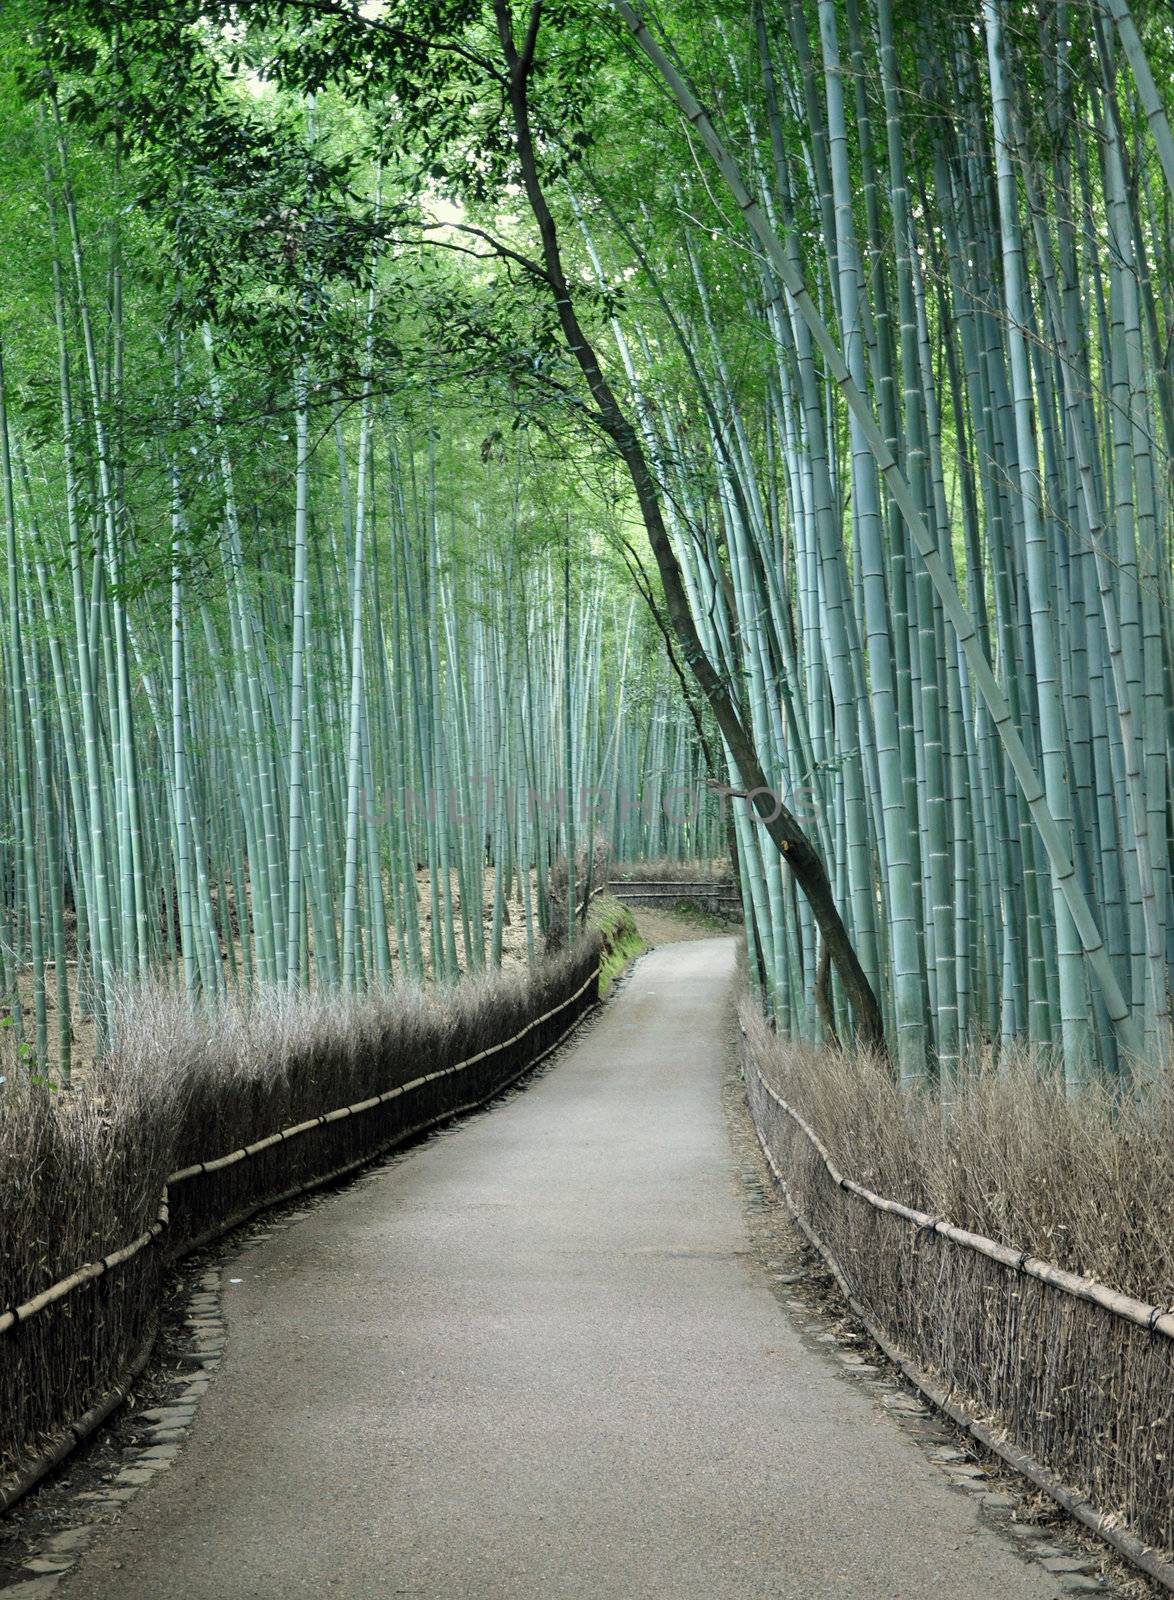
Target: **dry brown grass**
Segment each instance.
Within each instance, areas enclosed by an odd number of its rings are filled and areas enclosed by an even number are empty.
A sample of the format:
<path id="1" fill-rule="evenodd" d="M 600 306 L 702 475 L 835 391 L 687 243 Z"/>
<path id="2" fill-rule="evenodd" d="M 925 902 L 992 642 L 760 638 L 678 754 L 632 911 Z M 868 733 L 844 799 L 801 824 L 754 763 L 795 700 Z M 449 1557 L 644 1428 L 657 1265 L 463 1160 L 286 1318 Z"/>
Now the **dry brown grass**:
<path id="1" fill-rule="evenodd" d="M 981 1418 L 1104 1516 L 1169 1558 L 1174 1549 L 1174 1501 L 1169 1488 L 1174 1453 L 1174 1342 L 1106 1308 L 1001 1262 L 866 1201 L 835 1183 L 810 1139 L 762 1087 L 761 1078 L 811 1126 L 845 1176 L 879 1194 L 1162 1307 L 1174 1298 L 1174 1096 L 1166 1079 L 1120 1108 L 1103 1092 L 1070 1101 L 1045 1063 L 1024 1055 L 1005 1060 L 998 1071 L 981 1059 L 956 1087 L 948 1103 L 900 1090 L 882 1065 L 848 1053 L 814 1050 L 777 1040 L 748 1003 L 743 1008 L 748 1095 L 754 1119 L 786 1184 L 791 1202 L 833 1256 L 864 1316 L 972 1417 Z"/>
<path id="2" fill-rule="evenodd" d="M 745 1002 L 741 1014 L 755 1053 L 773 1086 L 811 1123 L 844 1173 L 875 1191 L 1155 1304 L 1174 1304 L 1174 1074 L 1158 1075 L 1144 1091 L 1123 1099 L 1106 1086 L 1094 1086 L 1077 1099 L 1066 1094 L 1053 1062 L 1025 1050 L 1005 1053 L 997 1067 L 990 1055 L 971 1058 L 945 1104 L 935 1095 L 902 1090 L 883 1063 L 849 1052 L 820 1050 L 775 1038 L 753 1004 Z"/>
<path id="3" fill-rule="evenodd" d="M 225 1002 L 212 1012 L 193 1010 L 178 987 L 154 980 L 127 994 L 114 1020 L 112 1051 L 69 1095 L 35 1084 L 8 1037 L 0 1039 L 0 1260 L 0 1310 L 22 1303 L 80 1267 L 132 1241 L 153 1222 L 167 1174 L 450 1067 L 508 1039 L 577 992 L 600 961 L 602 938 L 593 930 L 570 950 L 533 967 L 466 978 L 451 987 L 407 985 L 354 997 L 281 990 Z M 377 1151 L 402 1134 L 492 1094 L 536 1058 L 595 997 L 590 982 L 581 997 L 517 1041 L 457 1074 L 442 1075 L 357 1116 L 316 1127 L 245 1162 L 171 1186 L 171 1224 L 160 1243 L 0 1336 L 0 1475 L 111 1388 L 151 1333 L 163 1266 L 178 1251 L 243 1214 Z"/>
<path id="4" fill-rule="evenodd" d="M 67 918 L 67 975 L 72 1079 L 79 1088 L 87 1080 L 98 1052 L 95 1018 L 83 1002 L 84 982 L 79 984 L 74 919 Z M 505 901 L 505 916 L 502 931 L 501 967 L 508 971 L 525 971 L 530 963 L 522 890 L 518 877 L 513 875 Z M 45 995 L 50 1044 L 48 1061 L 42 1064 L 41 1073 L 56 1083 L 60 1076 L 58 1037 L 61 1024 L 54 966 L 50 961 L 45 965 Z M 415 893 L 425 978 L 433 978 L 432 950 L 431 877 L 426 867 L 416 871 Z M 231 984 L 230 971 L 240 975 L 247 970 L 244 943 L 240 935 L 234 891 L 229 887 L 230 922 L 234 933 L 231 951 L 221 939 L 220 946 L 225 982 Z M 496 871 L 491 865 L 483 870 L 480 906 L 469 905 L 471 921 L 480 918 L 488 954 L 492 928 Z M 463 940 L 459 873 L 451 868 L 448 878 L 456 932 L 458 964 L 462 974 L 469 970 Z M 26 965 L 16 976 L 26 1036 L 31 1033 L 35 1006 L 35 988 L 32 970 Z M 399 950 L 394 919 L 390 917 L 390 882 L 387 895 L 389 918 L 388 939 L 393 975 L 402 976 L 409 968 L 407 955 Z M 538 897 L 536 872 L 530 871 L 531 902 L 536 948 L 543 948 L 538 928 Z M 220 893 L 213 885 L 213 900 Z M 312 930 L 308 945 L 313 952 Z"/>
<path id="5" fill-rule="evenodd" d="M 614 863 L 610 870 L 610 879 L 617 882 L 722 883 L 732 881 L 732 871 L 729 859 L 719 857 L 711 860 L 699 859 L 680 860 L 665 858 Z"/>

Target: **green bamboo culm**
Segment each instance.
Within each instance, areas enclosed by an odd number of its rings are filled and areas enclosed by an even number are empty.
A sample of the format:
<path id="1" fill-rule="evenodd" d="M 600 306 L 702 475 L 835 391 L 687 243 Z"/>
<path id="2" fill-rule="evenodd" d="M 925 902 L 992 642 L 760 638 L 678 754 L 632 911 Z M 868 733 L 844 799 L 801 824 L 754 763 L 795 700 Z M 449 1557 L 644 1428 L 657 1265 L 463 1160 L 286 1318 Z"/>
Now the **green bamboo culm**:
<path id="1" fill-rule="evenodd" d="M 881 905 L 879 991 L 903 1076 L 951 1078 L 967 1040 L 1028 1038 L 1057 1050 L 1074 1091 L 1093 1073 L 1164 1058 L 1170 1030 L 1170 402 L 1163 318 L 1141 258 L 1169 259 L 1168 122 L 1125 0 L 1110 9 L 1125 55 L 1115 55 L 1107 26 L 1065 13 L 1047 40 L 1049 154 L 1033 143 L 1032 40 L 1008 31 L 1000 0 L 982 5 L 980 43 L 950 52 L 933 26 L 915 36 L 878 0 L 869 26 L 858 5 L 819 0 L 817 29 L 794 7 L 784 31 L 769 5 L 756 6 L 744 44 L 723 33 L 742 150 L 704 108 L 673 53 L 632 6 L 614 6 L 721 178 L 761 256 L 753 266 L 734 266 L 718 234 L 691 233 L 695 293 L 664 279 L 659 288 L 675 337 L 724 421 L 705 458 L 673 437 L 671 381 L 653 364 L 638 380 L 653 393 L 666 495 L 681 503 L 677 461 L 689 456 L 694 488 L 710 470 L 733 571 L 749 538 L 759 579 L 734 585 L 730 638 L 719 646 L 753 685 L 763 648 L 786 669 L 771 768 L 783 786 L 811 783 L 847 924 L 865 960 L 879 935 L 873 905 Z M 847 1020 L 834 985 L 834 1019 L 815 1016 L 814 951 L 801 904 L 791 929 L 750 877 L 748 898 L 788 1025 L 816 1035 Z M 726 329 L 761 323 L 770 355 L 759 390 L 730 378 Z M 778 442 L 790 526 L 771 525 L 770 455 L 741 444 L 746 406 L 760 410 L 759 438 Z M 1099 80 L 1073 70 L 1079 32 L 1102 64 Z M 1129 201 L 1126 164 L 1152 162 L 1143 197 Z M 1081 143 L 1079 107 L 1104 131 L 1096 151 Z M 1100 220 L 1113 245 L 1105 264 L 1095 230 L 1080 218 Z M 754 84 L 741 68 L 752 40 L 761 78 Z M 837 510 L 824 476 L 851 486 Z M 694 609 L 720 617 L 703 584 Z M 771 748 L 768 727 L 755 719 L 758 748 Z M 707 207 L 698 197 L 680 209 L 700 219 Z M 1136 90 L 1140 118 L 1122 110 Z M 961 121 L 934 108 L 962 106 Z"/>
<path id="2" fill-rule="evenodd" d="M 1102 1077 L 1129 1091 L 1169 1058 L 1174 926 L 1174 469 L 1174 149 L 1166 90 L 1174 51 L 1167 17 L 1132 0 L 1027 15 L 1003 0 L 913 14 L 887 0 L 759 0 L 738 12 L 685 5 L 521 16 L 497 0 L 476 20 L 425 0 L 412 11 L 430 71 L 381 57 L 391 117 L 347 50 L 300 49 L 306 17 L 279 3 L 263 43 L 275 70 L 243 90 L 210 43 L 190 39 L 205 111 L 107 94 L 115 61 L 157 83 L 153 38 L 131 26 L 58 58 L 7 111 L 13 182 L 36 249 L 16 252 L 4 326 L 6 568 L 0 759 L 0 999 L 31 1056 L 67 1072 L 81 1031 L 104 1047 L 127 980 L 164 967 L 204 1000 L 274 984 L 348 990 L 493 966 L 572 936 L 601 857 L 729 858 L 743 894 L 750 974 L 781 1031 L 812 1042 L 867 1038 L 908 1085 L 950 1089 L 975 1061 L 1028 1043 L 1074 1092 Z"/>
<path id="3" fill-rule="evenodd" d="M 605 532 L 548 529 L 523 507 L 536 469 L 522 457 L 510 493 L 496 494 L 494 464 L 466 464 L 467 440 L 380 407 L 369 374 L 381 287 L 365 290 L 365 376 L 356 413 L 331 401 L 327 433 L 318 430 L 308 363 L 288 370 L 289 498 L 274 500 L 230 410 L 232 353 L 210 322 L 192 340 L 173 334 L 158 368 L 160 414 L 172 420 L 158 456 L 169 534 L 155 592 L 151 554 L 135 537 L 123 438 L 107 419 L 116 338 L 110 312 L 89 305 L 86 272 L 64 273 L 57 245 L 85 260 L 85 218 L 67 181 L 72 152 L 63 126 L 47 174 L 52 272 L 47 321 L 55 346 L 60 445 L 22 439 L 0 382 L 6 573 L 2 778 L 9 822 L 0 852 L 6 899 L 0 989 L 30 1066 L 67 1082 L 79 1029 L 104 1047 L 122 985 L 145 970 L 171 967 L 193 998 L 271 982 L 357 990 L 405 975 L 444 978 L 516 955 L 533 962 L 543 953 L 543 878 L 600 827 L 612 848 L 713 856 L 721 848 L 713 811 L 681 819 L 660 807 L 667 749 L 682 783 L 699 793 L 703 775 L 694 730 L 658 657 L 655 640 L 616 577 L 603 606 L 585 575 L 608 561 Z M 661 740 L 580 738 L 628 704 L 652 707 Z M 564 784 L 607 796 L 594 816 L 564 811 Z M 77 373 L 99 401 L 96 423 L 74 415 Z M 187 437 L 195 405 L 202 476 L 193 480 Z M 490 509 L 468 500 L 473 481 Z"/>

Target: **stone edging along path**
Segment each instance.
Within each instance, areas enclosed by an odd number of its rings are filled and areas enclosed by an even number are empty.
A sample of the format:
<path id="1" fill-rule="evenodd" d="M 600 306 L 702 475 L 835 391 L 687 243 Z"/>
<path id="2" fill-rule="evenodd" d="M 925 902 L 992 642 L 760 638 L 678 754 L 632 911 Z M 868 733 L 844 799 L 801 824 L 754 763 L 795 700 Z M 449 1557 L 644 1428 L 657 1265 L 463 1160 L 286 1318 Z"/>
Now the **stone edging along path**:
<path id="1" fill-rule="evenodd" d="M 108 1522 L 126 1508 L 140 1487 L 160 1473 L 170 1470 L 213 1372 L 220 1364 L 225 1335 L 219 1314 L 219 1286 L 229 1292 L 225 1274 L 238 1268 L 203 1270 L 205 1263 L 193 1264 L 192 1288 L 181 1313 L 184 1329 L 182 1359 L 189 1370 L 174 1380 L 173 1393 L 165 1398 L 154 1392 L 137 1403 L 142 1407 L 134 1421 L 144 1436 L 136 1441 L 134 1452 L 108 1467 L 102 1487 L 92 1481 L 85 1496 L 75 1493 L 63 1509 L 57 1500 L 58 1513 L 70 1518 L 70 1525 L 60 1527 L 22 1564 L 27 1577 L 14 1588 L 3 1591 L 6 1600 L 43 1600 L 101 1530 L 101 1526 L 75 1526 L 79 1502 L 87 1507 L 86 1513 Z M 961 1461 L 960 1452 L 943 1448 L 955 1440 L 943 1436 L 942 1424 L 916 1421 L 928 1415 L 915 1402 L 901 1394 L 899 1378 L 895 1384 L 890 1373 L 878 1373 L 875 1382 L 884 1395 L 880 1402 L 903 1427 L 935 1431 L 934 1442 L 947 1463 L 946 1470 L 952 1482 L 958 1474 L 958 1489 L 968 1489 L 981 1499 L 981 1515 L 996 1522 L 1004 1521 L 1015 1534 L 1026 1531 L 1012 1521 L 1023 1509 L 999 1511 L 999 1501 L 1010 1505 L 1012 1497 L 1000 1494 L 984 1472 Z M 1039 1540 L 1038 1532 L 1030 1551 L 1047 1570 L 1056 1588 L 1048 1593 L 1106 1593 L 1105 1588 L 1087 1575 L 1088 1557 Z M 242 1248 L 261 1247 L 277 1228 L 286 1228 L 310 1215 L 307 1207 L 299 1205 L 274 1219 L 267 1219 Z M 783 1220 L 782 1209 L 770 1194 L 770 1180 L 763 1171 L 754 1188 L 760 1197 L 752 1203 L 753 1210 L 773 1208 L 789 1236 L 790 1228 Z M 840 1356 L 846 1376 L 870 1385 L 866 1374 L 875 1370 L 854 1353 Z M 797 1291 L 781 1286 L 785 1276 L 776 1270 L 792 1263 L 768 1259 L 765 1264 L 772 1278 L 780 1278 L 779 1296 L 789 1309 L 796 1303 L 789 1297 Z M 802 1330 L 819 1342 L 825 1359 L 836 1354 L 828 1344 L 836 1337 L 806 1325 Z M 123 1578 L 116 1572 L 111 1583 L 109 1548 L 104 1545 L 107 1578 L 104 1592 L 118 1593 Z M 355 1182 L 378 1185 L 388 1183 L 386 1170 L 374 1167 Z M 742 1120 L 755 1157 L 760 1158 L 756 1140 L 743 1109 Z M 515 1110 L 523 1112 L 535 1102 L 514 1096 Z M 159 1485 L 165 1500 L 174 1496 L 177 1485 Z M 329 1223 L 329 1212 L 321 1212 L 321 1221 L 309 1224 L 313 1231 Z M 344 1191 L 343 1208 L 367 1205 L 356 1197 L 346 1202 Z M 736 1168 L 756 1166 L 754 1161 L 734 1159 Z M 334 1205 L 333 1198 L 312 1207 L 316 1210 Z M 253 1275 L 247 1264 L 242 1262 L 246 1281 Z M 85 1581 L 85 1573 L 72 1579 L 74 1586 Z M 907 1594 L 927 1592 L 918 1587 L 903 1590 Z M 484 1128 L 493 1128 L 492 1119 L 480 1119 Z M 768 1325 L 760 1337 L 772 1339 Z M 801 1316 L 795 1320 L 802 1326 L 806 1320 Z M 426 1163 L 435 1156 L 424 1153 Z M 119 1423 L 119 1431 L 125 1433 L 125 1424 Z M 117 1568 L 124 1564 L 119 1560 L 112 1563 Z M 158 1515 L 153 1526 L 158 1534 Z M 765 1192 L 758 1187 L 764 1180 Z"/>
<path id="2" fill-rule="evenodd" d="M 328 1199 L 221 1270 L 229 1345 L 180 1456 L 93 1543 L 59 1589 L 84 1600 L 213 1600 L 227 1593 L 474 1594 L 641 1594 L 735 1600 L 762 1592 L 809 1600 L 845 1590 L 873 1600 L 949 1593 L 958 1600 L 1053 1600 L 1082 1591 L 1103 1593 L 1055 1523 L 1030 1552 L 999 1525 L 1052 1519 L 1035 1503 L 995 1514 L 1002 1482 L 976 1465 L 970 1494 L 914 1446 L 901 1381 L 882 1363 L 874 1386 L 841 1366 L 834 1348 L 774 1302 L 768 1277 L 753 1260 L 720 1102 L 723 1074 L 732 1064 L 726 1008 L 734 941 L 655 951 L 589 1032 L 531 1087 Z M 940 1421 L 937 1439 L 973 1459 Z M 779 1230 L 792 1231 L 772 1195 Z"/>

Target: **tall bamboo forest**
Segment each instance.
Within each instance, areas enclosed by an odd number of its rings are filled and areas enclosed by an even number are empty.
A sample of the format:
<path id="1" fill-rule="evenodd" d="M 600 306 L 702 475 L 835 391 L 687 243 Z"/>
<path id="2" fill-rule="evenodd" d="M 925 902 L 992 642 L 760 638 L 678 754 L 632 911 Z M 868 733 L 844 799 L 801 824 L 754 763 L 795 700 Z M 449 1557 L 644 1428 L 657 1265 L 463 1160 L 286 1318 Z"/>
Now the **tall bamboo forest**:
<path id="1" fill-rule="evenodd" d="M 1159 0 L 793 1 L 637 5 L 624 0 L 201 0 L 15 0 L 3 10 L 0 450 L 6 563 L 0 701 L 0 1001 L 27 1070 L 68 1082 L 73 1054 L 102 1051 L 136 982 L 166 972 L 196 1006 L 277 986 L 356 991 L 527 961 L 574 932 L 607 860 L 728 860 L 742 891 L 749 977 L 780 1035 L 882 1051 L 904 1084 L 941 1086 L 1022 1043 L 1075 1092 L 1094 1079 L 1134 1086 L 1170 1064 L 1174 822 L 1174 20 Z"/>

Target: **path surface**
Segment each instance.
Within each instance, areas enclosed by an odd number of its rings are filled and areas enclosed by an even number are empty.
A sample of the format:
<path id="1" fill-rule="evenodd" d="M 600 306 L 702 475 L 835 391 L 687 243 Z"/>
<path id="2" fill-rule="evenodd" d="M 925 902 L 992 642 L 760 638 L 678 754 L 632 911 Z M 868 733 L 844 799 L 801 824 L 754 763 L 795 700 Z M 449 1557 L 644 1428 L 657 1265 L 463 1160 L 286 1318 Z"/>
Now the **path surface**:
<path id="1" fill-rule="evenodd" d="M 57 1591 L 68 1600 L 291 1600 L 299 1596 L 495 1600 L 1051 1600 L 1055 1582 L 1017 1555 L 869 1397 L 793 1331 L 749 1251 L 721 1103 L 734 941 L 715 939 L 656 949 L 564 1060 L 522 1093 L 406 1154 L 372 1181 L 346 1190 L 225 1269 L 230 1346 L 175 1469 L 156 1478 Z"/>

